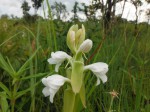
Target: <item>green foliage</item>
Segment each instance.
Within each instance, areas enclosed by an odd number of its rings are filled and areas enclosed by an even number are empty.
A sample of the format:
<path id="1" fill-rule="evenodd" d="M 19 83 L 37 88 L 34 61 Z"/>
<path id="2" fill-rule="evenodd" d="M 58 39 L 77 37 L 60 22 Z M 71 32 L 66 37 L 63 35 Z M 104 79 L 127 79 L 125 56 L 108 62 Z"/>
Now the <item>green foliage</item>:
<path id="1" fill-rule="evenodd" d="M 70 22 L 64 22 L 57 20 L 52 21 L 52 19 L 48 20 L 40 20 L 35 22 L 29 25 L 23 24 L 22 20 L 13 20 L 1 19 L 0 22 L 0 72 L 0 111 L 14 110 L 16 112 L 23 112 L 27 111 L 34 112 L 50 112 L 60 112 L 63 104 L 62 96 L 65 95 L 62 91 L 66 88 L 60 88 L 60 90 L 56 96 L 54 104 L 50 104 L 49 98 L 44 98 L 41 91 L 43 87 L 41 83 L 41 78 L 50 75 L 54 72 L 51 66 L 49 68 L 47 61 L 49 57 L 51 52 L 59 49 L 65 51 L 70 51 L 66 46 L 65 40 L 67 36 L 67 32 L 69 28 L 74 23 Z M 112 106 L 112 110 L 123 112 L 148 112 L 150 108 L 149 102 L 150 98 L 149 94 L 150 92 L 150 87 L 149 83 L 150 79 L 150 73 L 149 69 L 150 65 L 150 38 L 150 27 L 146 24 L 139 24 L 137 32 L 134 31 L 134 24 L 122 21 L 120 22 L 116 21 L 116 23 L 111 25 L 111 29 L 104 35 L 102 26 L 101 25 L 101 21 L 87 21 L 82 24 L 84 24 L 86 32 L 86 38 L 90 38 L 93 42 L 93 47 L 89 54 L 85 56 L 88 58 L 87 63 L 91 62 L 90 63 L 103 60 L 105 62 L 109 63 L 108 81 L 105 85 L 93 86 L 96 80 L 96 78 L 89 72 L 85 74 L 85 82 L 86 90 L 82 90 L 86 92 L 86 108 L 81 110 L 84 112 L 99 112 L 108 111 L 110 105 L 111 99 L 109 92 L 115 89 L 119 94 L 119 99 L 115 98 Z M 75 107 L 80 108 L 80 104 L 83 103 L 84 105 L 85 96 L 81 95 L 82 99 L 82 102 Z M 60 74 L 66 74 L 65 69 L 61 67 L 60 70 Z M 6 22 L 8 28 L 4 29 L 5 25 L 3 26 Z M 15 104 L 13 108 L 14 101 L 15 98 Z M 80 25 L 83 23 L 78 23 Z"/>

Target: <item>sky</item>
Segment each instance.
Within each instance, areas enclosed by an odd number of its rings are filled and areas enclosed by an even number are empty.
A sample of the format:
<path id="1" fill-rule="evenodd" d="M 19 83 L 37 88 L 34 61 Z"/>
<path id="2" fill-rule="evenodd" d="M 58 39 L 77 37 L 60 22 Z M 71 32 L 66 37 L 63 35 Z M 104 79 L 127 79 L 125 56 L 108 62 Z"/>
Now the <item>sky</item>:
<path id="1" fill-rule="evenodd" d="M 0 16 L 4 14 L 6 14 L 10 16 L 13 15 L 18 17 L 22 17 L 23 14 L 22 11 L 21 7 L 22 3 L 24 0 L 0 0 Z M 136 9 L 135 9 L 134 5 L 128 2 L 126 2 L 125 7 L 125 9 L 123 13 L 122 18 L 125 18 L 132 21 L 135 20 L 135 13 Z M 80 3 L 86 3 L 84 4 L 89 5 L 91 2 L 91 0 L 49 0 L 50 4 L 52 5 L 55 1 L 57 2 L 61 2 L 66 5 L 68 11 L 71 12 L 71 11 L 75 2 L 76 1 Z M 142 22 L 147 22 L 148 20 L 147 16 L 146 18 L 146 13 L 145 13 L 148 8 L 150 9 L 150 4 L 145 3 L 140 7 L 138 8 L 139 16 L 139 20 L 137 21 Z M 120 14 L 122 12 L 123 2 L 119 2 L 116 7 L 116 15 Z M 31 0 L 26 0 L 31 8 L 29 12 L 30 14 L 34 14 L 34 7 L 33 9 Z M 41 8 L 39 8 L 38 13 L 39 15 L 43 16 L 43 9 Z M 82 13 L 78 13 L 78 14 L 82 19 L 86 19 L 85 15 Z M 44 0 L 44 6 L 46 11 L 44 12 L 47 12 L 46 0 Z M 100 15 L 100 12 L 97 12 L 97 15 Z M 140 14 L 140 10 L 144 10 L 141 12 Z M 72 15 L 71 13 L 69 14 Z"/>

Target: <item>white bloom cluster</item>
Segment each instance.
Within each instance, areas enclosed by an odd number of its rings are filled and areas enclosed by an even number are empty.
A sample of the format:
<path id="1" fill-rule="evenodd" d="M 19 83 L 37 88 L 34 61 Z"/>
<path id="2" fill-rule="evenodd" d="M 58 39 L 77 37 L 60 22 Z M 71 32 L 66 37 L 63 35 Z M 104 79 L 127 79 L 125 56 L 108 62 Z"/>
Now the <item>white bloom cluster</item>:
<path id="1" fill-rule="evenodd" d="M 72 57 L 66 53 L 62 51 L 52 52 L 51 54 L 51 58 L 48 59 L 49 64 L 55 64 L 55 71 L 58 72 L 59 70 L 60 65 L 66 60 L 68 60 L 68 61 L 72 67 L 72 74 L 70 75 L 75 75 L 76 76 L 71 76 L 71 79 L 63 77 L 63 76 L 56 74 L 52 75 L 42 79 L 42 83 L 46 86 L 42 91 L 45 97 L 48 96 L 50 96 L 50 102 L 54 103 L 53 102 L 53 99 L 56 93 L 62 85 L 66 82 L 71 83 L 72 87 L 73 89 L 74 87 L 75 86 L 79 86 L 77 85 L 74 85 L 77 84 L 73 82 L 80 80 L 84 80 L 82 79 L 77 78 L 77 80 L 73 79 L 72 78 L 72 77 L 74 78 L 79 77 L 79 71 L 81 71 L 81 75 L 83 74 L 82 72 L 84 72 L 88 70 L 92 71 L 97 78 L 97 82 L 96 85 L 99 85 L 100 83 L 100 79 L 104 84 L 107 80 L 107 78 L 106 74 L 108 71 L 108 66 L 106 63 L 100 62 L 99 62 L 85 66 L 82 64 L 80 64 L 85 62 L 81 61 L 82 62 L 78 63 L 80 60 L 84 60 L 82 58 L 82 53 L 87 53 L 91 50 L 93 43 L 90 39 L 84 40 L 85 37 L 84 36 L 85 35 L 84 31 L 84 26 L 82 26 L 82 29 L 77 30 L 77 26 L 73 26 L 75 27 L 71 27 L 71 30 L 69 30 L 68 38 L 67 42 L 68 46 L 72 52 L 72 53 L 76 55 Z M 77 58 L 79 60 L 76 60 L 76 57 L 78 56 L 81 58 Z M 83 38 L 84 39 L 82 39 L 78 37 L 82 37 L 83 34 Z M 77 91 L 79 90 L 75 91 L 73 92 L 75 93 L 79 92 Z M 82 81 L 80 81 L 81 83 L 82 84 Z M 80 43 L 80 44 L 77 43 L 81 42 Z M 79 55 L 80 53 L 81 55 L 81 56 Z M 71 64 L 74 63 L 76 64 Z M 78 73 L 74 73 L 75 72 L 76 72 Z M 79 67 L 78 65 L 79 63 Z M 81 40 L 78 40 L 79 39 Z M 77 83 L 78 84 L 78 81 Z M 80 87 L 79 88 L 80 90 Z"/>

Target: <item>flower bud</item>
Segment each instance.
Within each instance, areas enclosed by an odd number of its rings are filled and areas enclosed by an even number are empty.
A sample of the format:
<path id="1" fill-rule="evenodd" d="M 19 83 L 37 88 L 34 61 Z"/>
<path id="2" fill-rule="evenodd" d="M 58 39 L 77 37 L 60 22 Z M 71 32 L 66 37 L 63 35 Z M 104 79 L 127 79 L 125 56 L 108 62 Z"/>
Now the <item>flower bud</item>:
<path id="1" fill-rule="evenodd" d="M 67 44 L 69 48 L 72 52 L 73 53 L 77 52 L 76 51 L 75 44 L 75 33 L 76 33 L 78 29 L 78 25 L 73 25 L 69 30 L 67 36 Z"/>
<path id="2" fill-rule="evenodd" d="M 79 50 L 80 51 L 84 53 L 88 53 L 91 49 L 93 44 L 91 40 L 89 39 L 87 39 L 80 45 Z"/>
<path id="3" fill-rule="evenodd" d="M 81 37 L 82 43 L 85 39 L 85 28 L 83 24 L 82 25 L 82 33 Z"/>
<path id="4" fill-rule="evenodd" d="M 70 37 L 70 39 L 71 43 L 75 44 L 75 31 L 70 31 L 70 35 L 69 33 Z"/>
<path id="5" fill-rule="evenodd" d="M 82 24 L 82 28 L 78 30 L 78 25 L 73 25 L 69 30 L 67 36 L 67 44 L 69 48 L 72 52 L 74 55 L 76 52 L 76 51 L 83 42 L 85 39 L 85 29 L 83 25 Z"/>
<path id="6" fill-rule="evenodd" d="M 82 25 L 82 29 L 80 29 L 76 32 L 75 41 L 76 45 L 76 49 L 80 48 L 79 47 L 85 39 L 85 30 L 84 25 Z"/>

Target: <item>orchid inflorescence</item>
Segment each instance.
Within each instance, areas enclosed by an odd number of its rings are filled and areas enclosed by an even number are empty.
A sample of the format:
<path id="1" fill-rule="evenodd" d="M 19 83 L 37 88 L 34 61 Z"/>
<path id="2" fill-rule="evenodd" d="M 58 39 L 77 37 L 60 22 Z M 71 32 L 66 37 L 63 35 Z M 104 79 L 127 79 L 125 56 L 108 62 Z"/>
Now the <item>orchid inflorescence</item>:
<path id="1" fill-rule="evenodd" d="M 87 70 L 88 70 L 92 71 L 97 78 L 97 82 L 96 85 L 99 85 L 100 83 L 100 79 L 104 84 L 107 80 L 107 78 L 106 74 L 108 70 L 108 66 L 106 63 L 100 62 L 96 62 L 96 63 L 84 66 L 84 60 L 82 55 L 84 55 L 90 51 L 93 45 L 93 43 L 90 39 L 86 39 L 85 41 L 85 29 L 83 25 L 81 29 L 78 29 L 78 25 L 73 25 L 69 30 L 67 36 L 67 44 L 73 55 L 74 56 L 71 56 L 66 53 L 62 51 L 58 51 L 54 52 L 51 53 L 51 58 L 48 59 L 49 64 L 55 64 L 55 72 L 58 72 L 59 70 L 60 65 L 66 60 L 67 60 L 70 66 L 67 68 L 65 68 L 71 72 L 68 73 L 70 74 L 65 77 L 58 74 L 54 74 L 45 78 L 42 79 L 42 83 L 46 86 L 43 90 L 42 92 L 46 98 L 46 96 L 50 96 L 50 102 L 53 103 L 53 99 L 56 93 L 62 85 L 64 85 L 65 82 L 69 83 L 70 87 L 74 94 L 77 94 L 81 92 L 81 88 L 84 87 L 84 75 Z"/>

